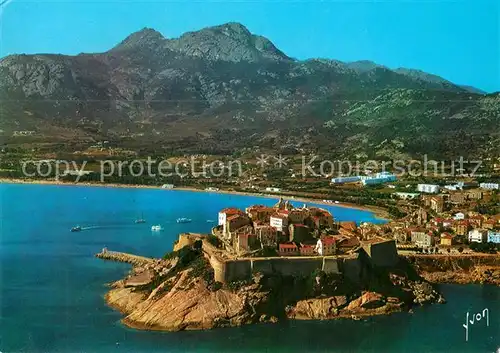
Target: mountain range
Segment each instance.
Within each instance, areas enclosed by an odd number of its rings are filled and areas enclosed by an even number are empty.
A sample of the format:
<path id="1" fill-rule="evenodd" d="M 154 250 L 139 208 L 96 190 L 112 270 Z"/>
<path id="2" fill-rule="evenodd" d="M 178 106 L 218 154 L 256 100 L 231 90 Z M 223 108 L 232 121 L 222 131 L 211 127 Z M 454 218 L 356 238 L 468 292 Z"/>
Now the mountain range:
<path id="1" fill-rule="evenodd" d="M 61 143 L 69 149 L 103 139 L 141 151 L 158 152 L 176 150 L 189 153 L 231 153 L 247 148 L 301 151 L 320 151 L 342 156 L 393 157 L 412 157 L 430 154 L 436 158 L 463 156 L 499 155 L 500 137 L 500 93 L 486 94 L 476 88 L 455 84 L 438 76 L 417 70 L 400 68 L 393 70 L 369 61 L 345 62 L 327 59 L 297 60 L 286 55 L 268 39 L 254 34 L 240 23 L 229 23 L 184 34 L 178 38 L 168 39 L 155 30 L 146 28 L 130 35 L 108 52 L 70 56 L 53 54 L 11 55 L 0 60 L 0 134 L 5 143 Z M 16 131 L 34 131 L 30 137 L 18 137 Z"/>

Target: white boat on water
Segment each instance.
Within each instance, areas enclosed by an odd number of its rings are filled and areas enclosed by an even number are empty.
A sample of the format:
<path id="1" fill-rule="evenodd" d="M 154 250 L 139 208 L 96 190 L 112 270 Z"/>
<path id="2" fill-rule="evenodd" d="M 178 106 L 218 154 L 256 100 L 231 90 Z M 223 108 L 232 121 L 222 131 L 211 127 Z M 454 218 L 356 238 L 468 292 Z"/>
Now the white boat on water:
<path id="1" fill-rule="evenodd" d="M 159 231 L 163 230 L 162 226 L 160 225 L 153 225 L 151 228 L 152 231 Z"/>
<path id="2" fill-rule="evenodd" d="M 186 218 L 179 218 L 175 221 L 178 223 L 189 223 L 193 220 Z"/>

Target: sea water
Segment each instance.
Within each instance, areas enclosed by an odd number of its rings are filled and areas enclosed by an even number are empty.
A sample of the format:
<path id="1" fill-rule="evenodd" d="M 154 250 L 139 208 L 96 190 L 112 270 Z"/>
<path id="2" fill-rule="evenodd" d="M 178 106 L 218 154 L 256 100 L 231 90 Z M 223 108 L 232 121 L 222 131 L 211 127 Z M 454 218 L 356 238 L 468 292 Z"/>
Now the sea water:
<path id="1" fill-rule="evenodd" d="M 206 220 L 217 220 L 217 211 L 226 207 L 244 208 L 253 204 L 273 205 L 277 200 L 260 197 L 170 190 L 71 186 L 0 184 L 1 208 L 0 239 L 0 352 L 258 352 L 495 352 L 500 346 L 500 288 L 492 286 L 470 285 L 441 285 L 440 289 L 448 300 L 447 304 L 418 307 L 413 314 L 401 313 L 358 321 L 346 320 L 318 321 L 289 321 L 277 324 L 263 324 L 234 328 L 174 333 L 138 331 L 124 327 L 120 322 L 121 314 L 106 306 L 103 297 L 107 289 L 105 284 L 122 278 L 130 269 L 129 265 L 99 260 L 93 256 L 103 248 L 149 256 L 161 256 L 171 249 L 180 232 L 209 232 L 214 225 Z M 337 220 L 353 220 L 359 222 L 383 222 L 368 211 L 330 206 L 320 206 L 329 209 Z M 468 311 L 470 316 L 489 308 L 489 327 L 484 319 L 469 326 L 469 339 L 466 343 L 464 325 Z M 177 224 L 175 220 L 181 217 L 192 218 L 192 223 Z M 151 232 L 152 224 L 161 224 L 165 230 L 161 232 Z M 69 229 L 78 224 L 85 230 L 73 233 Z M 134 224 L 137 218 L 146 218 L 147 224 Z"/>

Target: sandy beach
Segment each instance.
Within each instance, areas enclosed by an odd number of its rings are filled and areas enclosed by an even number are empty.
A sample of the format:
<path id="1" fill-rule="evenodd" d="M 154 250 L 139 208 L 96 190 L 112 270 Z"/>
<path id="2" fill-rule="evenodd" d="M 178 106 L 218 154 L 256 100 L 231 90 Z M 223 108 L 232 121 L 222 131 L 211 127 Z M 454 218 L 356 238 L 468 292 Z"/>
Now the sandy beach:
<path id="1" fill-rule="evenodd" d="M 355 209 L 372 212 L 378 219 L 390 220 L 390 216 L 386 210 L 382 208 L 368 205 L 362 206 L 355 204 L 342 202 L 336 203 L 329 203 L 319 199 L 300 197 L 295 196 L 291 194 L 269 194 L 253 192 L 245 192 L 219 189 L 218 191 L 212 190 L 201 189 L 190 187 L 176 187 L 172 189 L 167 190 L 173 190 L 197 192 L 205 192 L 236 195 L 253 196 L 275 199 L 281 197 L 286 200 L 340 207 Z M 42 180 L 14 179 L 0 178 L 0 183 L 9 184 L 32 184 L 47 185 L 70 186 L 100 187 L 107 188 L 125 188 L 148 189 L 162 189 L 162 186 L 152 185 L 126 184 L 106 183 L 92 183 L 84 182 L 72 183 L 53 180 Z"/>

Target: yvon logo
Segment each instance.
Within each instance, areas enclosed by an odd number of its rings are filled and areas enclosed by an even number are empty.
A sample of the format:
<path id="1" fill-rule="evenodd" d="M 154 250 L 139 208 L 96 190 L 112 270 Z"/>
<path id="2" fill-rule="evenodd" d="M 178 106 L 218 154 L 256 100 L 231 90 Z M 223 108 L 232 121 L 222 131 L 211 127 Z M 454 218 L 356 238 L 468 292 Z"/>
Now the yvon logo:
<path id="1" fill-rule="evenodd" d="M 486 326 L 489 327 L 489 309 L 485 308 L 482 312 L 483 313 L 479 312 L 475 314 L 473 314 L 470 319 L 469 317 L 470 313 L 468 311 L 466 315 L 466 321 L 464 325 L 463 323 L 463 327 L 465 328 L 466 341 L 468 341 L 469 333 L 469 324 L 473 325 L 479 323 L 482 319 L 486 318 Z M 496 352 L 500 352 L 500 349 Z"/>

